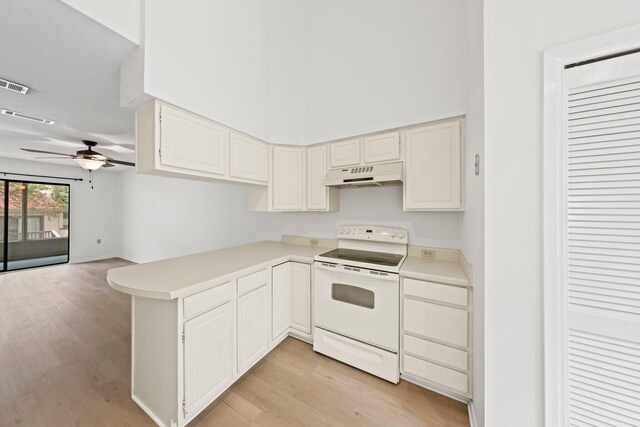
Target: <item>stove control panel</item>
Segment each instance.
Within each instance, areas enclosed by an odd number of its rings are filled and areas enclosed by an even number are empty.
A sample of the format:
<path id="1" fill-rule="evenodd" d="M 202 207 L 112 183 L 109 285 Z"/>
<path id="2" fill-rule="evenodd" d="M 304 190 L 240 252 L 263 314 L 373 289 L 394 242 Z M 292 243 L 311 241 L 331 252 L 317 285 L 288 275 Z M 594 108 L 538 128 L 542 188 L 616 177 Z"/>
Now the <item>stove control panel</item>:
<path id="1" fill-rule="evenodd" d="M 354 225 L 356 226 L 339 226 L 337 232 L 337 237 L 340 239 L 365 240 L 379 242 L 385 242 L 403 244 L 408 244 L 408 233 L 406 229 L 387 227 Z"/>

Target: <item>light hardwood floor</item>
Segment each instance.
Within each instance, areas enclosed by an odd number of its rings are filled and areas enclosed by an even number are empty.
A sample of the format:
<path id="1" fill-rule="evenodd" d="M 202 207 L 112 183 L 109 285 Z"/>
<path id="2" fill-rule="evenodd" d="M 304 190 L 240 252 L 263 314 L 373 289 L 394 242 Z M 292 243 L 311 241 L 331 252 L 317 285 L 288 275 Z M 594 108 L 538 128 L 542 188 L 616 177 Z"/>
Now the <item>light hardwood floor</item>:
<path id="1" fill-rule="evenodd" d="M 154 424 L 130 398 L 130 298 L 111 289 L 105 281 L 107 269 L 128 264 L 120 259 L 58 266 L 0 274 L 0 425 L 47 426 L 143 426 Z M 394 385 L 313 352 L 310 345 L 289 337 L 237 384 L 196 418 L 190 425 L 233 426 L 271 426 L 294 425 L 317 426 L 469 426 L 466 405 L 403 381 Z"/>

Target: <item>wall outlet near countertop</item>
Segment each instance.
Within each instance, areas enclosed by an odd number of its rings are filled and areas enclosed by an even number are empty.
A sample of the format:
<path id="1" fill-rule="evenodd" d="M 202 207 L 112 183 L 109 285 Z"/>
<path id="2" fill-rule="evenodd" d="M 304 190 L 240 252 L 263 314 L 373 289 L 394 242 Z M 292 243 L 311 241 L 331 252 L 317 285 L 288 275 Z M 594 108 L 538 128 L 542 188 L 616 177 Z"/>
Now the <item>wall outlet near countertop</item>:
<path id="1" fill-rule="evenodd" d="M 426 249 L 422 249 L 421 252 L 421 257 L 430 258 L 434 259 L 436 256 L 436 251 L 434 250 Z"/>
<path id="2" fill-rule="evenodd" d="M 318 239 L 310 239 L 309 243 L 311 247 L 312 246 L 318 246 Z"/>

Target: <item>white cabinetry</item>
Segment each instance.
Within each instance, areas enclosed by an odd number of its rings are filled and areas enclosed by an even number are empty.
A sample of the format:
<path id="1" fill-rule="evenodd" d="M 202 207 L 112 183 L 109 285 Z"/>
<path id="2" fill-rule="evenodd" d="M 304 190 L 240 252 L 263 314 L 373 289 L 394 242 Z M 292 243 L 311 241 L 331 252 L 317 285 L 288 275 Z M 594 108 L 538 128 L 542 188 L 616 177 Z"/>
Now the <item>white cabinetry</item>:
<path id="1" fill-rule="evenodd" d="M 404 131 L 404 151 L 405 169 L 404 192 L 404 210 L 462 210 L 463 206 L 462 194 L 463 176 L 462 160 L 463 156 L 461 130 L 461 119 L 447 122 L 411 128 Z"/>
<path id="2" fill-rule="evenodd" d="M 290 326 L 291 318 L 291 272 L 290 263 L 288 262 L 272 267 L 272 333 L 271 338 L 274 340 L 286 332 L 287 332 Z"/>
<path id="3" fill-rule="evenodd" d="M 336 168 L 344 166 L 356 165 L 360 163 L 360 139 L 352 139 L 344 141 L 329 143 L 330 153 L 330 164 L 331 168 Z"/>
<path id="4" fill-rule="evenodd" d="M 266 183 L 268 176 L 267 158 L 266 154 L 267 144 L 234 131 L 223 125 L 157 100 L 153 100 L 136 110 L 136 170 L 139 172 L 199 179 L 223 180 L 259 184 Z"/>
<path id="5" fill-rule="evenodd" d="M 267 187 L 252 187 L 251 194 L 251 211 L 300 211 L 315 210 L 322 211 L 337 210 L 339 206 L 339 189 L 328 189 L 323 183 L 326 173 L 326 146 L 308 148 L 297 146 L 289 146 L 277 145 L 271 147 L 271 177 Z"/>
<path id="6" fill-rule="evenodd" d="M 302 210 L 304 205 L 303 194 L 304 180 L 300 178 L 304 177 L 304 148 L 292 146 L 273 146 L 273 210 Z"/>
<path id="7" fill-rule="evenodd" d="M 165 166 L 191 170 L 204 173 L 225 176 L 227 167 L 227 150 L 229 138 L 229 130 L 205 119 L 168 105 L 164 104 L 160 108 L 160 163 Z"/>
<path id="8" fill-rule="evenodd" d="M 311 338 L 311 314 L 312 310 L 311 299 L 312 291 L 311 286 L 311 267 L 307 264 L 294 262 L 290 262 L 291 274 L 291 328 Z"/>
<path id="9" fill-rule="evenodd" d="M 385 133 L 368 136 L 363 139 L 363 160 L 365 164 L 387 162 L 392 161 L 396 161 L 400 159 L 400 142 L 399 131 Z"/>
<path id="10" fill-rule="evenodd" d="M 229 174 L 231 177 L 257 181 L 266 183 L 268 180 L 268 144 L 258 140 L 236 132 L 232 131 L 230 135 L 230 169 Z"/>
<path id="11" fill-rule="evenodd" d="M 232 302 L 228 302 L 223 305 L 184 323 L 184 368 L 185 410 L 189 413 L 202 408 L 208 404 L 232 382 L 233 373 L 234 323 L 234 314 Z"/>
<path id="12" fill-rule="evenodd" d="M 271 324 L 272 320 L 271 303 L 271 269 L 263 269 L 237 279 L 237 338 L 238 346 L 237 360 L 238 374 L 242 374 L 258 360 L 267 353 L 271 340 Z"/>
<path id="13" fill-rule="evenodd" d="M 444 390 L 459 396 L 467 398 L 471 397 L 471 376 L 469 360 L 470 346 L 469 288 L 439 283 L 435 283 L 407 278 L 402 278 L 402 320 L 401 372 L 403 376 L 416 380 L 429 386 Z"/>
<path id="14" fill-rule="evenodd" d="M 324 185 L 325 180 L 328 168 L 327 156 L 328 150 L 327 145 L 319 145 L 306 148 L 306 210 L 331 211 L 335 211 L 339 210 L 339 190 L 335 188 L 331 188 Z"/>
<path id="15" fill-rule="evenodd" d="M 310 340 L 311 336 L 311 265 L 297 262 L 287 262 L 276 266 L 272 270 L 272 315 L 273 319 L 272 328 L 272 338 L 276 339 L 291 328 L 299 337 Z"/>

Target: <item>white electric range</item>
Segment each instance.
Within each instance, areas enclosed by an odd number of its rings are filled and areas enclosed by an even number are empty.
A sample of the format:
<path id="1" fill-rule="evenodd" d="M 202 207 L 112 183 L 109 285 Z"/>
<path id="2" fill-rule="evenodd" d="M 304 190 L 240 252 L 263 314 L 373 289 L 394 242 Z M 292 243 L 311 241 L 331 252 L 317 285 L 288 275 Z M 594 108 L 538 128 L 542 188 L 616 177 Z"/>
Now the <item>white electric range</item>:
<path id="1" fill-rule="evenodd" d="M 395 228 L 372 226 L 343 226 L 338 229 L 338 248 L 314 257 L 314 350 L 397 384 L 399 377 L 399 311 L 400 285 L 399 270 L 407 254 L 408 234 L 406 230 Z"/>

